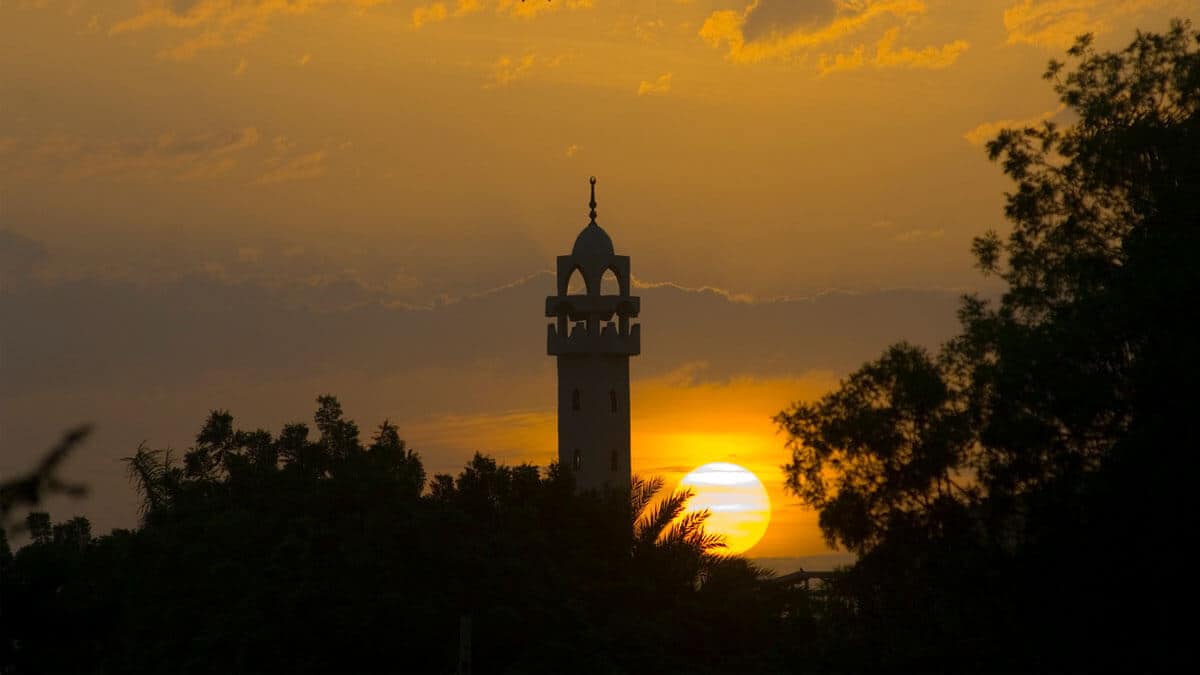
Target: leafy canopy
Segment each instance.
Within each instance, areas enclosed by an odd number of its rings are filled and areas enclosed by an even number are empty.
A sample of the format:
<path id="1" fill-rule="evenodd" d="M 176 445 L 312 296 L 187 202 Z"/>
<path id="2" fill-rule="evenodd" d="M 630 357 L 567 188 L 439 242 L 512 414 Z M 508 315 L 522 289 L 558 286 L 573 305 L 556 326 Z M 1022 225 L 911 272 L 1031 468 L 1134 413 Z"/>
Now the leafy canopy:
<path id="1" fill-rule="evenodd" d="M 1068 51 L 1069 63 L 1052 61 L 1046 73 L 1073 123 L 1003 130 L 986 148 L 1016 185 L 1006 196 L 1007 236 L 991 231 L 975 240 L 973 250 L 980 269 L 1005 281 L 1007 288 L 996 304 L 974 296 L 964 298 L 960 312 L 962 332 L 935 354 L 901 342 L 849 377 L 837 390 L 815 403 L 801 402 L 775 416 L 793 456 L 784 468 L 789 490 L 820 512 L 820 524 L 828 540 L 864 554 L 887 540 L 890 533 L 920 531 L 935 537 L 943 524 L 968 515 L 993 517 L 992 535 L 1009 537 L 1027 515 L 1021 505 L 1040 490 L 1075 490 L 1087 476 L 1119 462 L 1161 467 L 1192 402 L 1198 352 L 1193 331 L 1200 245 L 1200 36 L 1184 21 L 1174 21 L 1166 33 L 1140 33 L 1120 52 L 1098 52 L 1087 34 Z"/>

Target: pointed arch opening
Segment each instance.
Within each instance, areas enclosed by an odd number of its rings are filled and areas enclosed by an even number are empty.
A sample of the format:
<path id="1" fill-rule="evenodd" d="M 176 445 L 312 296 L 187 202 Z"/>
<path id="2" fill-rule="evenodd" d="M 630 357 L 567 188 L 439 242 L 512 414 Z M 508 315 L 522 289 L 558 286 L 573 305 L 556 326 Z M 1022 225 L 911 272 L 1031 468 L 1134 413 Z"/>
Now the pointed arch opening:
<path id="1" fill-rule="evenodd" d="M 604 270 L 600 283 L 600 295 L 622 295 L 621 283 L 614 267 L 610 266 Z"/>
<path id="2" fill-rule="evenodd" d="M 582 268 L 577 265 L 572 270 L 568 277 L 565 289 L 566 295 L 584 295 L 588 293 L 588 286 L 586 277 Z"/>
<path id="3" fill-rule="evenodd" d="M 577 388 L 572 391 L 572 411 L 579 411 L 581 408 L 581 395 L 580 390 Z"/>
<path id="4" fill-rule="evenodd" d="M 617 413 L 619 408 L 618 405 L 618 397 L 617 393 L 614 389 L 609 392 L 610 396 L 611 412 L 613 413 Z"/>
<path id="5" fill-rule="evenodd" d="M 577 471 L 581 469 L 582 465 L 582 453 L 580 449 L 574 449 L 573 468 Z"/>

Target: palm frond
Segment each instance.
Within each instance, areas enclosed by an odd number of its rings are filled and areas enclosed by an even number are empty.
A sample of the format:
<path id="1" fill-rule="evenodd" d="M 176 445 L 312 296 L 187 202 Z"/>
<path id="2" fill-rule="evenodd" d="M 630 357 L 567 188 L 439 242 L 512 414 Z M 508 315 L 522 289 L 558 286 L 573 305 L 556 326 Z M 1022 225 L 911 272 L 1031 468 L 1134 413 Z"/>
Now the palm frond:
<path id="1" fill-rule="evenodd" d="M 727 548 L 727 537 L 724 535 L 709 533 L 702 529 L 689 538 L 689 544 L 702 551 L 706 554 L 715 549 L 723 549 Z"/>
<path id="2" fill-rule="evenodd" d="M 142 495 L 143 499 L 140 509 L 143 514 L 159 508 L 167 496 L 166 483 L 170 473 L 170 451 L 151 449 L 142 441 L 133 456 L 122 458 L 127 466 L 127 473 L 136 490 Z"/>
<path id="3" fill-rule="evenodd" d="M 630 500 L 631 512 L 634 518 L 639 517 L 656 495 L 662 488 L 665 480 L 660 476 L 655 476 L 648 479 L 635 475 L 631 480 Z"/>
<path id="4" fill-rule="evenodd" d="M 675 520 L 662 539 L 668 542 L 677 542 L 704 553 L 714 549 L 727 547 L 726 536 L 706 532 L 703 525 L 711 515 L 710 510 L 706 510 L 689 513 Z"/>
<path id="5" fill-rule="evenodd" d="M 640 517 L 635 525 L 635 537 L 644 544 L 653 544 L 661 538 L 673 521 L 684 512 L 687 502 L 695 495 L 691 489 L 685 489 L 676 491 L 658 503 L 651 507 Z"/>
<path id="6" fill-rule="evenodd" d="M 710 517 L 711 512 L 706 509 L 687 513 L 674 520 L 662 537 L 663 541 L 678 542 L 684 542 L 689 540 L 702 530 L 703 523 Z"/>

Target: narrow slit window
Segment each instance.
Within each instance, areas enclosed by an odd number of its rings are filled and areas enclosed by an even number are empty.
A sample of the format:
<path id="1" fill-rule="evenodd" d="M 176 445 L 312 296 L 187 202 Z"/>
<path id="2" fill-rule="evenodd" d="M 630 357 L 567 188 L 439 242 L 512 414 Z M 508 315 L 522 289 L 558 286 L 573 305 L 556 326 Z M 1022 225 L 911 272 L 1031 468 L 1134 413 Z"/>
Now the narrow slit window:
<path id="1" fill-rule="evenodd" d="M 610 390 L 610 395 L 611 411 L 615 414 L 618 410 L 618 403 L 617 394 L 614 390 Z"/>
<path id="2" fill-rule="evenodd" d="M 611 458 L 610 467 L 612 471 L 617 471 L 619 468 L 619 459 L 617 450 L 611 450 Z"/>
<path id="3" fill-rule="evenodd" d="M 572 395 L 572 410 L 577 411 L 581 409 L 581 398 L 579 389 L 574 389 Z"/>
<path id="4" fill-rule="evenodd" d="M 573 464 L 576 471 L 580 470 L 582 465 L 582 455 L 581 450 L 577 449 L 574 452 Z"/>

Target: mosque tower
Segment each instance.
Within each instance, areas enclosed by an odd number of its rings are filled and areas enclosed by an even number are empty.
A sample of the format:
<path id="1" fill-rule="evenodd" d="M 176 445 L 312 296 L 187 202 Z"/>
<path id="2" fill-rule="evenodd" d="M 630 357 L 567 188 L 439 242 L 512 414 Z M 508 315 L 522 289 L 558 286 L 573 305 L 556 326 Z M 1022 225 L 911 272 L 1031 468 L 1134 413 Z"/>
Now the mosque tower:
<path id="1" fill-rule="evenodd" d="M 640 354 L 640 325 L 630 322 L 639 315 L 640 298 L 630 295 L 630 257 L 616 255 L 611 238 L 596 222 L 595 177 L 591 177 L 590 222 L 577 237 L 570 255 L 557 256 L 557 294 L 546 298 L 545 314 L 557 321 L 548 325 L 547 354 L 557 357 L 558 383 L 558 461 L 563 468 L 573 471 L 579 491 L 611 488 L 628 490 L 631 476 L 629 357 Z M 602 295 L 601 281 L 609 270 L 616 277 L 618 295 Z M 577 272 L 582 279 L 585 294 L 570 294 L 572 278 Z"/>

